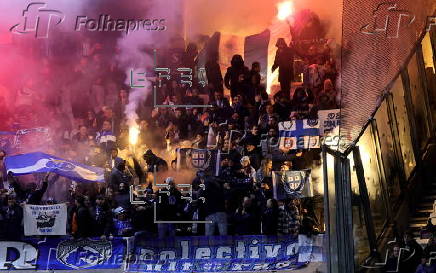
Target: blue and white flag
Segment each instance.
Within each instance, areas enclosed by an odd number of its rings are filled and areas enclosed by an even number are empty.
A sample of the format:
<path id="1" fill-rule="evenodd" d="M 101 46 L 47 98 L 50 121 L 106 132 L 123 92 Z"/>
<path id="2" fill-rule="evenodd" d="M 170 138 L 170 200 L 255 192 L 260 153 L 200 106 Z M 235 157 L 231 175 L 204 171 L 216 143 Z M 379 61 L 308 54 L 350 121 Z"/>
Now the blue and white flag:
<path id="1" fill-rule="evenodd" d="M 304 119 L 302 120 L 294 120 L 282 122 L 279 123 L 279 138 L 280 136 L 279 148 L 282 150 L 289 149 L 293 150 L 298 149 L 320 148 L 319 137 L 319 123 L 317 119 L 313 120 L 309 119 Z"/>
<path id="2" fill-rule="evenodd" d="M 218 176 L 219 172 L 220 164 L 220 151 L 218 150 L 203 149 L 185 148 L 179 148 L 176 150 L 177 156 L 177 170 L 188 169 L 195 169 L 199 171 L 209 172 L 213 175 Z"/>
<path id="3" fill-rule="evenodd" d="M 273 171 L 272 175 L 273 181 L 273 194 L 275 199 L 281 200 L 289 198 L 296 198 L 309 197 L 313 196 L 313 192 L 310 181 L 311 179 L 311 169 L 304 169 L 306 170 L 290 171 Z"/>
<path id="4" fill-rule="evenodd" d="M 53 172 L 69 179 L 80 182 L 104 182 L 104 168 L 93 167 L 78 163 L 73 161 L 67 160 L 52 155 L 36 152 L 12 156 L 7 156 L 5 160 L 5 164 L 7 172 L 11 172 L 15 175 L 23 175 L 37 173 Z"/>

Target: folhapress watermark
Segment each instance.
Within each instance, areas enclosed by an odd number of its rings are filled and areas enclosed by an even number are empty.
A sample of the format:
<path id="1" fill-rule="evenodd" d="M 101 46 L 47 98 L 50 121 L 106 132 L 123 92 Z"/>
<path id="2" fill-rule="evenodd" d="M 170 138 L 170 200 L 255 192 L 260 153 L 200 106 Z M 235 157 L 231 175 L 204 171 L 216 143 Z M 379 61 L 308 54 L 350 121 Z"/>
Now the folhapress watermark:
<path id="1" fill-rule="evenodd" d="M 83 29 L 90 31 L 102 31 L 106 32 L 111 31 L 122 31 L 129 35 L 129 32 L 142 30 L 149 31 L 162 31 L 166 30 L 165 19 L 114 19 L 109 15 L 100 15 L 98 19 L 90 18 L 87 16 L 77 16 L 75 26 L 75 31 L 80 31 Z"/>
<path id="2" fill-rule="evenodd" d="M 405 25 L 405 27 L 410 26 L 416 19 L 415 15 L 410 12 L 406 10 L 403 10 L 397 7 L 397 3 L 380 3 L 377 7 L 373 12 L 373 22 L 365 25 L 361 28 L 361 32 L 368 35 L 383 34 L 388 38 L 399 38 L 400 29 Z"/>
<path id="3" fill-rule="evenodd" d="M 10 32 L 17 34 L 23 34 L 34 33 L 36 38 L 48 38 L 49 28 L 50 30 L 51 25 L 58 25 L 64 21 L 65 15 L 60 11 L 52 9 L 48 9 L 46 4 L 42 2 L 35 2 L 29 4 L 22 14 L 22 22 L 15 25 L 10 28 Z"/>
<path id="4" fill-rule="evenodd" d="M 74 22 L 74 26 L 70 26 L 72 31 L 84 31 L 117 32 L 122 32 L 128 34 L 134 31 L 163 31 L 167 29 L 166 22 L 164 18 L 141 18 L 137 19 L 111 18 L 111 15 L 103 14 L 95 18 L 91 18 L 85 15 L 81 15 L 77 16 Z M 15 34 L 34 34 L 36 38 L 48 38 L 49 32 L 51 28 L 62 23 L 65 24 L 65 14 L 61 11 L 53 9 L 49 9 L 47 4 L 43 2 L 32 2 L 22 11 L 22 21 L 14 25 L 10 29 L 10 31 Z"/>
<path id="5" fill-rule="evenodd" d="M 366 24 L 360 28 L 361 33 L 369 35 L 384 35 L 385 37 L 390 39 L 395 38 L 399 38 L 402 30 L 406 29 L 412 25 L 416 20 L 416 15 L 409 11 L 399 8 L 397 3 L 387 2 L 378 5 L 376 9 L 373 12 L 373 22 Z M 425 23 L 426 31 L 430 31 L 432 27 L 436 27 L 436 16 L 428 16 Z"/>

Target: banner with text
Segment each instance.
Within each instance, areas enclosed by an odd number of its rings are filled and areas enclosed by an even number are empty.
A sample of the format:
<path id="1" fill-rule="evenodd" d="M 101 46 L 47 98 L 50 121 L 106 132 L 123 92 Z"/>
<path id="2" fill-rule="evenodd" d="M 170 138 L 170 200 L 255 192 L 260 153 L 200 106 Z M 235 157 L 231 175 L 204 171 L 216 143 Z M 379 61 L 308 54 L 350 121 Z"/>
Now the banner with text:
<path id="1" fill-rule="evenodd" d="M 294 270 L 302 268 L 312 261 L 322 262 L 322 240 L 316 240 L 316 236 L 309 238 L 301 235 L 297 237 L 285 236 L 253 236 L 178 237 L 158 240 L 152 239 L 143 240 L 137 243 L 134 249 L 127 252 L 134 253 L 135 257 L 127 264 L 126 271 L 133 272 L 216 272 L 249 271 L 255 272 L 269 270 Z"/>
<path id="2" fill-rule="evenodd" d="M 39 235 L 66 235 L 67 217 L 67 208 L 66 204 L 57 204 L 55 205 L 47 205 L 43 206 L 37 205 L 25 205 L 24 210 L 24 232 L 26 236 Z"/>
<path id="3" fill-rule="evenodd" d="M 110 240 L 90 239 L 75 239 L 65 236 L 56 238 L 52 237 L 37 238 L 29 237 L 22 242 L 18 241 L 0 241 L 0 270 L 76 270 L 83 273 L 88 269 L 98 270 L 111 269 L 122 269 L 129 272 L 228 272 L 237 271 L 256 272 L 270 270 L 279 271 L 284 270 L 288 271 L 303 268 L 311 262 L 324 262 L 323 248 L 324 240 L 322 235 L 308 237 L 303 235 L 297 237 L 283 236 L 270 236 L 255 235 L 251 236 L 211 236 L 177 237 L 162 239 L 150 237 L 144 240 L 138 239 L 117 237 Z"/>
<path id="4" fill-rule="evenodd" d="M 318 110 L 318 118 L 320 123 L 319 128 L 320 136 L 323 136 L 323 143 L 329 146 L 338 146 L 339 142 L 340 115 L 340 109 L 334 109 L 330 110 Z"/>

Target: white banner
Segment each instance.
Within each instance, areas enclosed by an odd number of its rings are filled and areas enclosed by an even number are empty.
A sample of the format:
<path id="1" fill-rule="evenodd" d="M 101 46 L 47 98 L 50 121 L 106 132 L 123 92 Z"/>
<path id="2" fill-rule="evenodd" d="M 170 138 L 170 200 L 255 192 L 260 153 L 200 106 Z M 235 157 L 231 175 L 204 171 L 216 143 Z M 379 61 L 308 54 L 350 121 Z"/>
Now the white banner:
<path id="1" fill-rule="evenodd" d="M 330 146 L 337 146 L 339 143 L 339 139 L 340 117 L 340 109 L 334 109 L 330 110 L 318 110 L 318 118 L 320 123 L 319 128 L 320 136 L 323 136 L 323 144 Z"/>
<path id="2" fill-rule="evenodd" d="M 44 206 L 34 205 L 25 205 L 24 212 L 24 230 L 25 236 L 42 235 L 66 235 L 67 213 L 67 208 L 66 204 L 57 204 L 55 205 L 48 205 Z"/>

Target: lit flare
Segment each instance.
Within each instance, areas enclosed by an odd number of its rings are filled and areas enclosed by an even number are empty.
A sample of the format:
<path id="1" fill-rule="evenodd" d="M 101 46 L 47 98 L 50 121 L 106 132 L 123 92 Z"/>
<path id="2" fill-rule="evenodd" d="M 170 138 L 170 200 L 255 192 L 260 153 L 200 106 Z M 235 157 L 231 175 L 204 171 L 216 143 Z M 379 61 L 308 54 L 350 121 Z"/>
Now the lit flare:
<path id="1" fill-rule="evenodd" d="M 278 9 L 277 18 L 278 20 L 282 21 L 286 20 L 289 16 L 293 15 L 294 11 L 294 6 L 292 1 L 285 1 L 277 4 L 277 11 Z"/>

